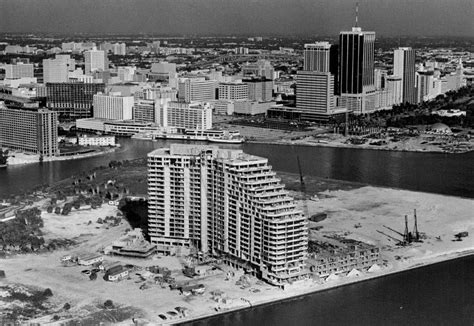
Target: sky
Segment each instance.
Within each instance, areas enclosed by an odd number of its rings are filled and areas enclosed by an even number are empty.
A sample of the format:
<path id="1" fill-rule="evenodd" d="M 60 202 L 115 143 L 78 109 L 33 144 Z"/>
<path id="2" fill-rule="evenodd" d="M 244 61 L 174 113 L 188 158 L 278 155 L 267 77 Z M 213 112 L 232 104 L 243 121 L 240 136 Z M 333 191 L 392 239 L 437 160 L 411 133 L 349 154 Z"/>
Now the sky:
<path id="1" fill-rule="evenodd" d="M 56 33 L 133 34 L 144 33 L 180 35 L 284 35 L 310 35 L 329 36 L 336 35 L 343 30 L 349 30 L 354 24 L 355 0 L 0 0 L 0 32 L 43 32 Z M 382 36 L 474 36 L 474 0 L 359 0 L 359 25 L 365 30 L 371 30 Z"/>

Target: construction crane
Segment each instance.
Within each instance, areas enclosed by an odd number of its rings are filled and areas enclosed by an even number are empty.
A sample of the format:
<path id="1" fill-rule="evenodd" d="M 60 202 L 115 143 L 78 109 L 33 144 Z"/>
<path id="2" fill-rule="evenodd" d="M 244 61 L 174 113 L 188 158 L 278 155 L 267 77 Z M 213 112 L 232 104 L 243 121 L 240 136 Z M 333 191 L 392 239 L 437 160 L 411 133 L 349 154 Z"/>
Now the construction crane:
<path id="1" fill-rule="evenodd" d="M 384 225 L 382 226 L 393 232 L 398 234 L 403 237 L 405 235 L 387 226 Z"/>
<path id="2" fill-rule="evenodd" d="M 308 218 L 309 219 L 310 218 L 309 213 L 309 209 L 307 201 L 306 186 L 305 187 L 304 177 L 302 171 L 299 155 L 297 153 L 296 155 L 299 172 L 300 178 L 300 189 L 302 193 L 303 197 L 304 213 L 307 219 Z"/>
<path id="3" fill-rule="evenodd" d="M 414 209 L 414 228 L 413 232 L 414 240 L 416 241 L 420 241 L 420 235 L 418 230 L 417 221 L 416 209 Z"/>
<path id="4" fill-rule="evenodd" d="M 394 240 L 397 244 L 401 244 L 404 242 L 402 241 L 401 241 L 398 239 L 385 233 L 381 231 L 377 230 L 377 232 L 389 238 L 390 239 Z"/>

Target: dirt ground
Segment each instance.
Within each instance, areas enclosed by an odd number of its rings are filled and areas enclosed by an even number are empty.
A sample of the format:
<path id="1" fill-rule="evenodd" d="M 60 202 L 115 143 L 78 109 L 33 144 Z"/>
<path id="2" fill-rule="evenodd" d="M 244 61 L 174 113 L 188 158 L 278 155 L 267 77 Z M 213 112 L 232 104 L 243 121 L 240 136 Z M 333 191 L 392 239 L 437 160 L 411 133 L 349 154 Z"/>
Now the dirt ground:
<path id="1" fill-rule="evenodd" d="M 352 280 L 343 279 L 335 283 L 325 283 L 319 280 L 310 280 L 295 284 L 284 290 L 269 286 L 251 277 L 249 288 L 242 288 L 234 284 L 242 274 L 238 272 L 226 281 L 227 266 L 213 275 L 192 279 L 185 277 L 181 271 L 183 260 L 177 257 L 167 257 L 157 256 L 151 259 L 138 259 L 117 257 L 105 257 L 110 261 L 118 261 L 143 267 L 155 265 L 168 267 L 178 282 L 201 283 L 207 288 L 205 294 L 187 297 L 156 284 L 148 284 L 149 288 L 142 290 L 138 289 L 144 282 L 134 273 L 127 279 L 117 283 L 106 282 L 99 272 L 97 280 L 91 281 L 81 271 L 88 268 L 83 266 L 63 267 L 59 261 L 63 255 L 80 252 L 97 252 L 119 238 L 130 227 L 126 221 L 115 227 L 110 227 L 96 223 L 97 218 L 117 214 L 117 207 L 105 204 L 96 211 L 85 207 L 66 216 L 43 213 L 45 237 L 49 239 L 70 237 L 79 244 L 65 250 L 36 254 L 19 255 L 0 260 L 0 268 L 6 272 L 6 279 L 0 279 L 0 285 L 21 284 L 51 289 L 54 295 L 52 300 L 60 307 L 67 301 L 72 307 L 67 313 L 59 313 L 60 322 L 73 319 L 96 321 L 101 319 L 116 323 L 130 324 L 133 318 L 154 323 L 160 322 L 158 316 L 179 306 L 189 309 L 187 318 L 194 318 L 232 309 L 247 307 L 256 304 L 289 297 L 346 283 Z M 311 230 L 311 237 L 320 237 L 326 234 L 341 234 L 347 237 L 381 246 L 383 258 L 388 265 L 380 273 L 394 272 L 422 264 L 430 263 L 468 252 L 474 248 L 474 221 L 472 213 L 474 206 L 474 200 L 439 195 L 383 188 L 379 188 L 347 183 L 345 187 L 328 186 L 331 181 L 321 180 L 320 184 L 309 192 L 317 197 L 296 202 L 302 210 L 307 206 L 309 214 L 326 213 L 327 218 L 319 222 L 311 222 L 310 226 L 314 225 L 323 226 L 320 231 Z M 391 233 L 383 225 L 402 231 L 404 227 L 404 215 L 408 215 L 411 230 L 413 209 L 417 209 L 419 230 L 426 236 L 425 242 L 406 247 L 398 247 L 393 240 L 377 232 L 378 229 L 397 238 L 397 233 Z M 211 293 L 216 290 L 223 291 L 223 296 L 229 299 L 226 303 L 213 301 Z M 99 308 L 109 298 L 119 309 L 115 311 L 105 311 Z M 297 178 L 293 175 L 282 176 L 283 182 L 294 183 L 293 195 L 297 195 Z M 470 236 L 459 242 L 454 240 L 454 233 L 468 231 Z M 49 315 L 30 321 L 42 323 L 50 322 L 53 316 Z M 184 319 L 167 319 L 173 324 Z M 360 223 L 361 227 L 355 228 L 355 223 Z M 45 201 L 36 203 L 44 206 Z"/>

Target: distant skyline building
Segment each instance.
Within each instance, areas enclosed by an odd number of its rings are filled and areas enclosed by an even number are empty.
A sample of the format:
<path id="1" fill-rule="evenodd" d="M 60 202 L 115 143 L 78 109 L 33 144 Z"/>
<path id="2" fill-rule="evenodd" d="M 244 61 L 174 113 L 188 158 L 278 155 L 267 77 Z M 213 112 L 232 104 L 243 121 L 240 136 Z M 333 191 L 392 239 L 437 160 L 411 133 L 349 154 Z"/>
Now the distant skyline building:
<path id="1" fill-rule="evenodd" d="M 178 252 L 187 253 L 192 247 L 206 254 L 221 255 L 227 264 L 253 270 L 261 278 L 274 285 L 280 286 L 303 277 L 307 257 L 308 237 L 307 219 L 297 207 L 293 199 L 287 193 L 265 158 L 246 154 L 241 150 L 220 149 L 216 146 L 207 146 L 171 144 L 170 148 L 158 149 L 148 154 L 148 228 L 152 244 L 156 244 L 159 251 Z"/>
<path id="2" fill-rule="evenodd" d="M 402 78 L 402 103 L 408 103 L 413 104 L 417 103 L 416 81 L 415 58 L 415 51 L 410 47 L 401 47 L 394 50 L 394 59 L 393 74 Z"/>
<path id="3" fill-rule="evenodd" d="M 218 93 L 218 99 L 221 100 L 237 100 L 248 99 L 249 97 L 249 88 L 248 84 L 244 83 L 221 83 L 219 84 Z"/>
<path id="4" fill-rule="evenodd" d="M 331 44 L 328 42 L 318 42 L 314 43 L 304 44 L 304 63 L 303 70 L 307 71 L 330 72 L 336 77 L 338 73 L 338 60 L 339 62 L 338 46 Z"/>
<path id="5" fill-rule="evenodd" d="M 8 64 L 4 66 L 5 70 L 5 79 L 13 79 L 30 78 L 34 78 L 34 68 L 33 64 L 18 63 L 16 64 Z"/>
<path id="6" fill-rule="evenodd" d="M 54 156 L 59 155 L 58 144 L 58 124 L 57 113 L 46 109 L 30 109 L 8 108 L 0 104 L 0 147 L 7 147 L 11 149 L 19 150 L 44 156 Z"/>
<path id="7" fill-rule="evenodd" d="M 242 74 L 244 78 L 249 77 L 263 77 L 267 79 L 272 80 L 274 79 L 274 69 L 270 61 L 266 60 L 258 60 L 257 62 L 247 63 L 242 66 Z"/>
<path id="8" fill-rule="evenodd" d="M 183 78 L 178 83 L 178 99 L 182 102 L 189 103 L 193 101 L 205 101 L 214 100 L 216 97 L 216 90 L 218 86 L 217 81 L 213 80 L 207 80 L 204 78 Z"/>
<path id="9" fill-rule="evenodd" d="M 248 99 L 252 101 L 256 101 L 263 102 L 271 101 L 273 98 L 272 91 L 273 93 L 273 81 L 265 78 L 266 77 L 255 77 L 251 78 L 243 79 L 243 83 L 247 84 L 248 88 Z"/>
<path id="10" fill-rule="evenodd" d="M 99 71 L 103 70 L 102 71 L 106 70 L 106 52 L 102 50 L 97 50 L 95 47 L 92 49 L 84 52 L 85 66 L 85 73 L 87 74 L 91 74 L 92 72 Z"/>
<path id="11" fill-rule="evenodd" d="M 69 73 L 75 70 L 75 60 L 70 57 L 70 55 L 63 55 L 57 54 L 54 59 L 44 59 L 42 63 L 43 65 L 43 83 L 64 83 L 69 81 Z"/>

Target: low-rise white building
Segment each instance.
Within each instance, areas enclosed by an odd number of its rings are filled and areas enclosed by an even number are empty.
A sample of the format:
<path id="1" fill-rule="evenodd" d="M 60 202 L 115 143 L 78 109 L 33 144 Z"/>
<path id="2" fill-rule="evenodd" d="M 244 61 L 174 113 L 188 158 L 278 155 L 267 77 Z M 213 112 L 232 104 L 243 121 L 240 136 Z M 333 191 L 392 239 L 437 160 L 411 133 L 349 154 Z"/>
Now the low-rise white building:
<path id="1" fill-rule="evenodd" d="M 84 135 L 79 137 L 78 138 L 78 144 L 82 146 L 115 146 L 116 144 L 115 140 L 115 136 L 90 136 Z"/>

